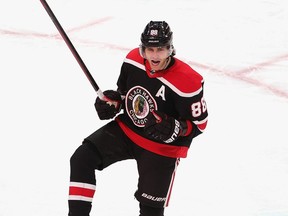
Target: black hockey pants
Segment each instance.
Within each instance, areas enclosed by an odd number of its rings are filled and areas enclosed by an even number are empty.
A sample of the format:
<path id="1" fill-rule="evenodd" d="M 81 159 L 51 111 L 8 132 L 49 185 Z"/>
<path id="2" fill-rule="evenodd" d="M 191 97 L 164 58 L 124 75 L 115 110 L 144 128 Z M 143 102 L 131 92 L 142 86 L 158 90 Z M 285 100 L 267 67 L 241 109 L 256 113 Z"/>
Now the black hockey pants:
<path id="1" fill-rule="evenodd" d="M 70 177 L 69 200 L 69 216 L 89 216 L 92 202 L 96 186 L 95 170 L 102 170 L 112 164 L 119 161 L 129 159 L 136 159 L 139 177 L 138 184 L 138 188 L 134 195 L 139 202 L 140 212 L 140 216 L 164 216 L 164 209 L 168 204 L 169 199 L 172 188 L 175 173 L 179 160 L 175 158 L 164 157 L 150 152 L 134 144 L 123 132 L 114 120 L 96 131 L 84 140 L 82 145 L 77 148 L 70 160 Z"/>

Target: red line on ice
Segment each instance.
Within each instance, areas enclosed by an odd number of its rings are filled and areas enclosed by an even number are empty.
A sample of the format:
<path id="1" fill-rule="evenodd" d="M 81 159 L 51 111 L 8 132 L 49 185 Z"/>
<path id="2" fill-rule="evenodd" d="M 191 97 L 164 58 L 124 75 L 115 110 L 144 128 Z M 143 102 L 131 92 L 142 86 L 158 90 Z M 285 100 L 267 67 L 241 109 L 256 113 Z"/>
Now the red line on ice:
<path id="1" fill-rule="evenodd" d="M 255 64 L 237 71 L 230 71 L 224 70 L 214 67 L 191 61 L 187 61 L 188 64 L 200 67 L 208 70 L 211 72 L 215 73 L 248 83 L 267 90 L 278 96 L 288 99 L 288 92 L 276 86 L 270 85 L 261 81 L 262 80 L 251 78 L 246 75 L 256 71 L 257 71 L 261 68 L 267 67 L 272 65 L 278 62 L 283 61 L 288 59 L 288 54 L 284 54 L 279 56 L 275 57 L 263 62 Z M 62 39 L 59 34 L 49 34 L 27 31 L 15 31 L 3 29 L 0 29 L 0 35 L 6 35 L 24 37 L 33 37 L 53 39 Z M 67 33 L 75 32 L 77 31 L 81 31 L 95 25 L 100 24 L 106 22 L 113 17 L 103 17 L 105 18 L 98 19 L 77 27 L 66 30 Z M 126 51 L 131 50 L 126 47 L 122 47 L 118 45 L 101 42 L 98 42 L 86 40 L 77 40 L 81 43 L 89 45 L 93 44 L 96 45 L 101 45 L 106 48 L 117 50 Z"/>

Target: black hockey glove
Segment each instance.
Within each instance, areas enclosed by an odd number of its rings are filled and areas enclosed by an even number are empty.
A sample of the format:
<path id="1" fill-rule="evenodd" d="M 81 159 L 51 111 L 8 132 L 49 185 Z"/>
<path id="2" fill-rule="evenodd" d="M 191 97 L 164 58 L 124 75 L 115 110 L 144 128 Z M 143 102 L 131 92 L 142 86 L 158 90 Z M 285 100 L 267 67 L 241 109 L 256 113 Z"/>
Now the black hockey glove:
<path id="1" fill-rule="evenodd" d="M 107 90 L 103 92 L 103 93 L 105 97 L 105 100 L 102 100 L 98 97 L 97 97 L 94 105 L 96 109 L 98 115 L 101 120 L 110 119 L 112 118 L 121 110 L 122 102 L 121 96 L 119 92 L 112 90 Z"/>
<path id="2" fill-rule="evenodd" d="M 170 117 L 163 113 L 154 110 L 148 114 L 147 119 L 148 120 L 144 128 L 146 134 L 153 139 L 162 142 L 169 143 L 173 142 L 180 136 L 181 136 L 183 130 L 180 122 L 172 117 Z"/>

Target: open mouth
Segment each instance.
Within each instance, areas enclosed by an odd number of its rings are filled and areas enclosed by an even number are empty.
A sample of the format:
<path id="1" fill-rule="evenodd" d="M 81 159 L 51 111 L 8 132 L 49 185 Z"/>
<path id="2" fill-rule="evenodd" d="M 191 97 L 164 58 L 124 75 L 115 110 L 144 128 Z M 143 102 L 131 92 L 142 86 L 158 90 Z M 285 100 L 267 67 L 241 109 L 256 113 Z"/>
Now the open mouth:
<path id="1" fill-rule="evenodd" d="M 158 66 L 160 63 L 160 61 L 158 61 L 152 60 L 151 62 L 153 66 Z"/>

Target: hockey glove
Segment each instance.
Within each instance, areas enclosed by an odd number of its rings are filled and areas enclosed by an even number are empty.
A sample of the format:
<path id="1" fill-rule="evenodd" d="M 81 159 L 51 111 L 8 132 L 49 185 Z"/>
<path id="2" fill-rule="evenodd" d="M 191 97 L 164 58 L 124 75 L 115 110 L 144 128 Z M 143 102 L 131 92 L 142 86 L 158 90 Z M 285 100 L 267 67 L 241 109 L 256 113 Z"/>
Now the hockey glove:
<path id="1" fill-rule="evenodd" d="M 147 119 L 148 120 L 144 128 L 145 132 L 147 136 L 153 139 L 161 142 L 170 143 L 175 141 L 178 137 L 182 135 L 183 130 L 180 122 L 172 117 L 170 117 L 163 113 L 154 110 L 148 114 Z"/>
<path id="2" fill-rule="evenodd" d="M 102 100 L 98 97 L 97 97 L 94 105 L 96 109 L 98 115 L 101 120 L 111 119 L 112 118 L 121 110 L 122 102 L 120 93 L 116 91 L 112 90 L 107 90 L 103 92 L 103 93 L 105 97 L 104 100 Z"/>

